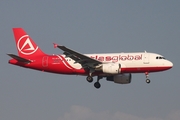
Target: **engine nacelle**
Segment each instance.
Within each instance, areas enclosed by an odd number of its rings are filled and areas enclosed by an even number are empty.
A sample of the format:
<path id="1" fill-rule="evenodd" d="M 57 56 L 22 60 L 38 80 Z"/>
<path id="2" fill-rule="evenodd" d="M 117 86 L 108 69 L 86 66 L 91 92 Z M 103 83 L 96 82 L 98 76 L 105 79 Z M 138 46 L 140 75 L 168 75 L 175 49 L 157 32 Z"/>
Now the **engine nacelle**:
<path id="1" fill-rule="evenodd" d="M 106 63 L 108 64 L 104 64 L 103 63 L 102 68 L 103 73 L 112 74 L 117 74 L 121 72 L 121 64 L 115 63 Z"/>
<path id="2" fill-rule="evenodd" d="M 107 77 L 106 79 L 109 81 L 114 81 L 114 83 L 123 84 L 127 84 L 131 83 L 131 74 L 129 73 L 125 73 L 127 74 L 121 74 Z"/>

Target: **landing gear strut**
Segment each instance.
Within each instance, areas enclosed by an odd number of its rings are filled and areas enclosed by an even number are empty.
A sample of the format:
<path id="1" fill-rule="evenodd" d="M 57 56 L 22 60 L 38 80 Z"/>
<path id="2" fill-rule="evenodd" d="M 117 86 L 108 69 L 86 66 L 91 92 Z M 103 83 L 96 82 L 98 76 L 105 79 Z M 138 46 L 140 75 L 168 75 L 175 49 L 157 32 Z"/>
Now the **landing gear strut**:
<path id="1" fill-rule="evenodd" d="M 86 78 L 86 79 L 89 83 L 93 82 L 93 79 L 92 74 L 95 70 L 94 69 L 90 69 L 89 72 L 89 74 Z M 94 83 L 94 87 L 98 89 L 101 87 L 101 83 L 100 85 L 99 80 L 103 78 L 102 76 L 97 76 L 97 82 Z"/>
<path id="2" fill-rule="evenodd" d="M 93 79 L 92 74 L 94 71 L 94 69 L 90 69 L 89 74 L 90 75 L 86 77 L 86 79 L 89 83 L 93 82 Z"/>
<path id="3" fill-rule="evenodd" d="M 104 77 L 98 76 L 97 77 L 97 82 L 94 83 L 94 87 L 98 89 L 101 87 L 101 83 L 100 85 L 99 80 L 103 78 Z"/>
<path id="4" fill-rule="evenodd" d="M 146 83 L 150 84 L 149 83 L 151 82 L 149 78 L 148 80 L 149 73 L 147 72 L 145 72 L 146 79 Z"/>

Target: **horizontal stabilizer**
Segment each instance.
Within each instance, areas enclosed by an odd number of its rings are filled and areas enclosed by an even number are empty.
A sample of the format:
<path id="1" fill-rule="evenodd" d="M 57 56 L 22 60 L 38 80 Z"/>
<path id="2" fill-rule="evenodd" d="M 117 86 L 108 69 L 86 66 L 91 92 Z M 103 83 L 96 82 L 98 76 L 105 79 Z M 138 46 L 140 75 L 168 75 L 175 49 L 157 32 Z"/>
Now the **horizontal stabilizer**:
<path id="1" fill-rule="evenodd" d="M 30 63 L 31 61 L 26 59 L 13 54 L 7 54 L 7 55 L 20 62 L 26 63 Z"/>

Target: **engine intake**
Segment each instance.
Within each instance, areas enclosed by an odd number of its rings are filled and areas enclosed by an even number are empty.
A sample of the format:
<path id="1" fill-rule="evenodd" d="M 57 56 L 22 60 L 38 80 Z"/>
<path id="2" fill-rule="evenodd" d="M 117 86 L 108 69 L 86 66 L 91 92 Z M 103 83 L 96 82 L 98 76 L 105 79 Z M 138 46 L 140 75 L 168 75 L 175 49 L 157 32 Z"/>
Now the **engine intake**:
<path id="1" fill-rule="evenodd" d="M 103 73 L 113 74 L 117 74 L 121 72 L 121 64 L 115 63 L 106 63 L 108 64 L 104 64 L 103 63 L 102 68 Z"/>

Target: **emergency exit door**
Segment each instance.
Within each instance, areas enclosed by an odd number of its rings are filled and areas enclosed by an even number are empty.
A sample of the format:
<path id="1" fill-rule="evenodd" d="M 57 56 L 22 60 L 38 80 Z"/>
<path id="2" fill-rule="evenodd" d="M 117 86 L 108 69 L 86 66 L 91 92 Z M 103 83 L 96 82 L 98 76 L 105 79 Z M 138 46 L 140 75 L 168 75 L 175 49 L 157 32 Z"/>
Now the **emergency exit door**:
<path id="1" fill-rule="evenodd" d="M 44 56 L 42 60 L 42 66 L 44 67 L 48 67 L 48 56 Z"/>

